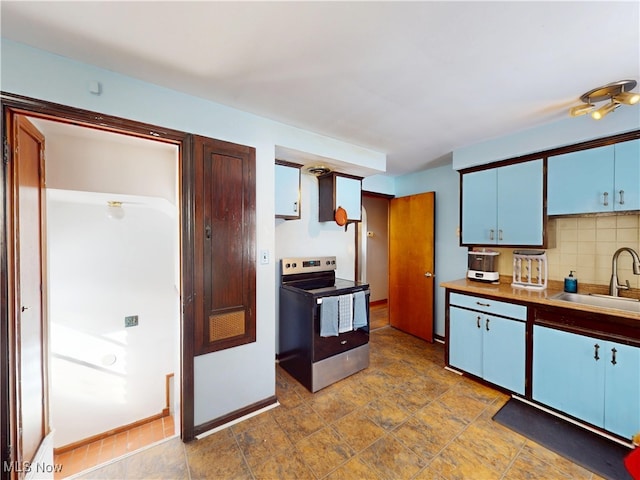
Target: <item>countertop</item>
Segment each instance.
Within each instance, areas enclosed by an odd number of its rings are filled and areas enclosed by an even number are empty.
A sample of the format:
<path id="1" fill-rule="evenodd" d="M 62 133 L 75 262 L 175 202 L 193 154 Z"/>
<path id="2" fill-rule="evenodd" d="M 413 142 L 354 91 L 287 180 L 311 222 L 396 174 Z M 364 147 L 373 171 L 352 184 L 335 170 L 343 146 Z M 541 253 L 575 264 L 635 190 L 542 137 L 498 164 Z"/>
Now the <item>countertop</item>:
<path id="1" fill-rule="evenodd" d="M 492 296 L 521 302 L 541 304 L 557 307 L 567 308 L 619 317 L 634 319 L 640 321 L 640 313 L 563 301 L 550 298 L 556 294 L 562 292 L 562 282 L 550 282 L 547 288 L 543 290 L 539 290 L 528 288 L 511 287 L 510 278 L 508 282 L 502 280 L 498 283 L 487 283 L 475 281 L 465 278 L 453 281 L 443 282 L 439 286 L 455 291 Z M 581 293 L 591 293 L 589 292 L 578 292 Z M 640 322 L 637 327 L 640 328 Z"/>

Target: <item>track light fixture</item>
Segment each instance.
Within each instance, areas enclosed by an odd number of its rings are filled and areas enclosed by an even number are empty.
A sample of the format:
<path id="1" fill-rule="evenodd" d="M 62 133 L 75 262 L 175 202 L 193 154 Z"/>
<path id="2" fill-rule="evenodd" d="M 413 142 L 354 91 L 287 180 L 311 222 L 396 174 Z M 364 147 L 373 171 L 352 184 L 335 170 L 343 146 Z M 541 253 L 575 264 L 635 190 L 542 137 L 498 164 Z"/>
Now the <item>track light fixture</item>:
<path id="1" fill-rule="evenodd" d="M 570 108 L 569 111 L 570 116 L 574 117 L 590 113 L 593 119 L 600 120 L 613 111 L 622 104 L 629 105 L 634 105 L 640 102 L 640 93 L 630 92 L 638 83 L 634 80 L 621 80 L 594 89 L 581 95 L 580 100 L 584 103 Z M 596 109 L 594 103 L 609 100 L 607 104 Z"/>

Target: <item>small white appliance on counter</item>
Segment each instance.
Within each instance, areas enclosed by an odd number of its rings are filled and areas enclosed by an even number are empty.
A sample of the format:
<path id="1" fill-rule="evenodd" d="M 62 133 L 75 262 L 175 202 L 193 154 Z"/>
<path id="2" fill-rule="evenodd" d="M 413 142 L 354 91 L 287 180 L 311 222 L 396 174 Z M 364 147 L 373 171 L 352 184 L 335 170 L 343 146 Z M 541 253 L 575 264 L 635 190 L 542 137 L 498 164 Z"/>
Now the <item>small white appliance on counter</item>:
<path id="1" fill-rule="evenodd" d="M 499 280 L 499 274 L 497 264 L 499 252 L 491 251 L 476 251 L 470 250 L 468 253 L 468 269 L 467 278 L 474 280 L 488 282 L 494 282 Z"/>
<path id="2" fill-rule="evenodd" d="M 546 252 L 542 250 L 515 250 L 513 253 L 513 276 L 512 287 L 520 287 L 543 290 L 547 287 L 548 268 L 547 263 Z"/>

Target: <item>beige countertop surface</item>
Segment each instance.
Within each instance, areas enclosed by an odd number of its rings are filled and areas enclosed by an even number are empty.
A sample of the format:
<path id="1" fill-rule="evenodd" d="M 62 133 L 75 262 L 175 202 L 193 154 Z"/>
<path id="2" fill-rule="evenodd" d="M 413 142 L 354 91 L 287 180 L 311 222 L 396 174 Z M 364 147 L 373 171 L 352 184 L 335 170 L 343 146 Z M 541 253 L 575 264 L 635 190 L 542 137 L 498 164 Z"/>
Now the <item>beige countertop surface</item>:
<path id="1" fill-rule="evenodd" d="M 464 278 L 458 280 L 443 282 L 439 286 L 455 291 L 467 293 L 492 296 L 515 301 L 540 304 L 602 314 L 619 317 L 634 319 L 639 321 L 638 326 L 640 330 L 640 313 L 617 309 L 589 305 L 553 299 L 551 297 L 558 293 L 562 292 L 562 282 L 550 282 L 547 289 L 542 290 L 518 287 L 513 287 L 510 282 L 502 280 L 498 283 L 485 283 Z M 579 293 L 593 293 L 587 292 L 579 291 Z"/>

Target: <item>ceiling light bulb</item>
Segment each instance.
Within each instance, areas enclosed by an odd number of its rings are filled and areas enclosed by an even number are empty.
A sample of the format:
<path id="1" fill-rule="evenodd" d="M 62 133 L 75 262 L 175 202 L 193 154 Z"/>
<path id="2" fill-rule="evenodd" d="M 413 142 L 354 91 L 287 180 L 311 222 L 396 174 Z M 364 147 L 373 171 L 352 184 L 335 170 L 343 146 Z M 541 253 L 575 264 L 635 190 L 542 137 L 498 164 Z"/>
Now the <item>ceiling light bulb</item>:
<path id="1" fill-rule="evenodd" d="M 125 214 L 124 210 L 122 207 L 122 202 L 114 201 L 107 201 L 107 217 L 116 220 L 120 220 L 124 218 Z"/>
<path id="2" fill-rule="evenodd" d="M 595 105 L 589 103 L 585 103 L 571 108 L 569 111 L 570 115 L 573 117 L 581 116 L 590 112 L 595 108 Z"/>
<path id="3" fill-rule="evenodd" d="M 614 96 L 614 99 L 619 102 L 628 105 L 634 105 L 640 101 L 640 93 L 632 92 L 621 92 Z"/>
<path id="4" fill-rule="evenodd" d="M 592 118 L 596 120 L 599 120 L 603 118 L 608 114 L 612 112 L 619 105 L 613 101 L 607 104 L 606 104 L 595 111 L 591 114 Z"/>

